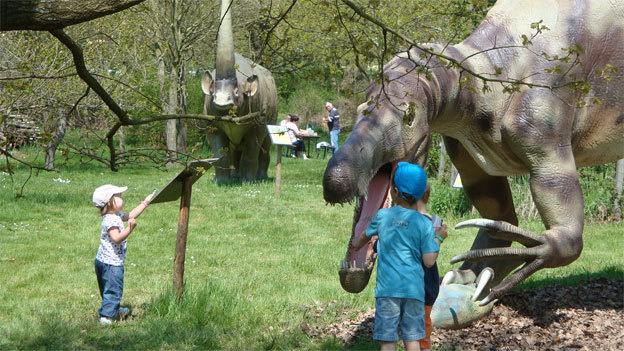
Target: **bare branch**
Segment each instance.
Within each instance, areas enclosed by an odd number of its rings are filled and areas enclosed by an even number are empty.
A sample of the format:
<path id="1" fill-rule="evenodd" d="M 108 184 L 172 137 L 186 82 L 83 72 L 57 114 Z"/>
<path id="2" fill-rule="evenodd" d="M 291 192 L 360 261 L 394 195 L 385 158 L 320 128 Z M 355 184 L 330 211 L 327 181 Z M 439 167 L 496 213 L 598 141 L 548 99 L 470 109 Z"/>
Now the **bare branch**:
<path id="1" fill-rule="evenodd" d="M 76 73 L 71 73 L 69 74 L 52 76 L 36 75 L 20 76 L 0 77 L 0 81 L 16 80 L 27 79 L 60 79 L 75 76 L 78 74 Z"/>
<path id="2" fill-rule="evenodd" d="M 80 46 L 76 43 L 61 29 L 54 29 L 49 32 L 54 36 L 71 51 L 76 69 L 78 74 L 83 81 L 96 92 L 113 113 L 124 123 L 129 123 L 129 119 L 126 113 L 114 100 L 108 93 L 90 73 L 86 67 L 82 50 Z"/>
<path id="3" fill-rule="evenodd" d="M 36 31 L 61 29 L 67 26 L 88 21 L 121 11 L 140 3 L 146 0 L 49 0 L 45 1 L 25 0 L 2 0 L 0 15 L 0 31 L 21 30 L 36 30 Z"/>
<path id="4" fill-rule="evenodd" d="M 266 49 L 271 34 L 274 30 L 279 24 L 293 8 L 297 1 L 298 0 L 292 0 L 291 4 L 290 5 L 286 10 L 278 19 L 266 34 L 265 40 L 261 48 L 261 49 L 260 53 L 256 56 L 261 57 L 262 57 L 265 47 Z"/>

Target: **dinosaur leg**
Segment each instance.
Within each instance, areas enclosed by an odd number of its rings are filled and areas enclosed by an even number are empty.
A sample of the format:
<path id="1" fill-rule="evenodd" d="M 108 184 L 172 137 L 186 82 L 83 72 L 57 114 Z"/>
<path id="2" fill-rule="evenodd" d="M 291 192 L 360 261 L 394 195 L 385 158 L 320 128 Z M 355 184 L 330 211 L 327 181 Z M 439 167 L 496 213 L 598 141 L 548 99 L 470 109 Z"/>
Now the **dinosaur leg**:
<path id="1" fill-rule="evenodd" d="M 458 227 L 473 226 L 488 230 L 488 235 L 493 239 L 521 242 L 526 247 L 495 247 L 475 248 L 468 252 L 453 258 L 452 263 L 463 261 L 470 264 L 481 262 L 501 261 L 506 262 L 521 261 L 525 264 L 492 288 L 486 298 L 481 301 L 481 306 L 501 297 L 522 281 L 540 269 L 563 266 L 572 263 L 582 252 L 583 210 L 583 196 L 578 178 L 571 140 L 572 119 L 567 119 L 568 123 L 556 123 L 562 121 L 560 117 L 565 115 L 567 107 L 562 101 L 544 100 L 543 92 L 539 90 L 529 90 L 524 94 L 519 94 L 515 105 L 517 109 L 509 111 L 515 118 L 506 119 L 501 130 L 503 139 L 529 169 L 532 196 L 546 229 L 539 236 L 511 224 L 497 220 L 473 220 L 458 224 Z"/>
<path id="2" fill-rule="evenodd" d="M 229 140 L 226 135 L 222 131 L 215 128 L 214 132 L 209 134 L 209 139 L 213 153 L 215 158 L 220 158 L 220 160 L 214 165 L 215 169 L 215 180 L 218 182 L 226 181 L 230 179 L 230 170 L 231 160 L 229 146 Z"/>
<path id="3" fill-rule="evenodd" d="M 467 261 L 459 269 L 448 272 L 443 279 L 440 295 L 432 311 L 433 326 L 445 328 L 460 328 L 482 317 L 490 311 L 493 304 L 483 308 L 479 307 L 477 301 L 484 297 L 482 292 L 488 292 L 489 288 L 502 280 L 507 274 L 524 262 L 518 259 L 508 260 L 489 260 Z M 450 158 L 461 174 L 464 190 L 475 207 L 483 217 L 515 224 L 518 223 L 513 202 L 511 191 L 506 177 L 492 176 L 484 172 L 476 163 L 461 144 L 456 140 L 445 136 L 445 141 Z M 496 228 L 480 227 L 470 251 L 493 248 L 507 248 L 513 242 L 507 238 L 494 235 L 500 230 Z"/>
<path id="4" fill-rule="evenodd" d="M 255 130 L 248 132 L 243 139 L 239 168 L 239 175 L 242 180 L 251 181 L 255 180 L 257 175 L 260 149 L 262 148 L 259 129 L 257 127 Z"/>
<path id="5" fill-rule="evenodd" d="M 466 150 L 457 140 L 450 138 L 445 138 L 448 154 L 461 175 L 464 190 L 482 217 L 498 221 L 504 221 L 515 225 L 519 223 L 516 215 L 511 192 L 507 178 L 502 176 L 490 176 L 479 167 Z M 496 274 L 492 283 L 500 281 L 522 262 L 499 262 L 465 262 L 459 269 L 464 270 L 472 270 L 476 276 L 486 267 L 492 267 Z M 498 239 L 491 236 L 492 231 L 488 228 L 481 228 L 478 233 L 470 250 L 497 247 L 507 247 L 511 246 L 511 241 Z"/>
<path id="6" fill-rule="evenodd" d="M 545 225 L 546 229 L 540 236 L 507 223 L 490 221 L 479 223 L 471 221 L 462 225 L 496 228 L 500 231 L 491 236 L 516 241 L 526 246 L 523 248 L 485 249 L 473 250 L 453 258 L 450 262 L 466 261 L 470 262 L 486 260 L 499 260 L 522 259 L 526 264 L 492 289 L 481 304 L 486 304 L 493 300 L 501 297 L 526 278 L 542 268 L 550 268 L 568 265 L 576 259 L 582 251 L 583 211 L 583 197 L 570 144 L 553 146 L 553 150 L 548 150 L 548 145 L 544 146 L 546 150 L 534 156 L 530 172 L 531 178 L 531 190 L 534 201 Z"/>
<path id="7" fill-rule="evenodd" d="M 267 173 L 270 162 L 270 153 L 271 141 L 268 133 L 264 138 L 259 154 L 258 161 L 257 180 L 265 180 L 269 178 Z"/>

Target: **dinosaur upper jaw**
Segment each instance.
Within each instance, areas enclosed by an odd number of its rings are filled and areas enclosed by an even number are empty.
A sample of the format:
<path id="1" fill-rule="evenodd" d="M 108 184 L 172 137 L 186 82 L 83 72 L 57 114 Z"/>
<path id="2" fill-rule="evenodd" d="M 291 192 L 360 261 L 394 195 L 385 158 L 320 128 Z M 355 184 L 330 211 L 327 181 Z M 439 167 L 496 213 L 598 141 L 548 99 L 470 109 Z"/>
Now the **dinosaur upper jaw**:
<path id="1" fill-rule="evenodd" d="M 375 263 L 376 255 L 373 250 L 373 245 L 377 238 L 372 239 L 366 245 L 359 249 L 353 248 L 353 242 L 357 240 L 359 236 L 367 227 L 378 210 L 389 205 L 389 192 L 393 165 L 390 163 L 383 166 L 375 175 L 368 184 L 366 195 L 361 196 L 357 199 L 352 232 L 345 258 L 342 262 L 339 272 L 340 280 L 342 287 L 347 291 L 353 293 L 359 293 L 367 286 Z"/>

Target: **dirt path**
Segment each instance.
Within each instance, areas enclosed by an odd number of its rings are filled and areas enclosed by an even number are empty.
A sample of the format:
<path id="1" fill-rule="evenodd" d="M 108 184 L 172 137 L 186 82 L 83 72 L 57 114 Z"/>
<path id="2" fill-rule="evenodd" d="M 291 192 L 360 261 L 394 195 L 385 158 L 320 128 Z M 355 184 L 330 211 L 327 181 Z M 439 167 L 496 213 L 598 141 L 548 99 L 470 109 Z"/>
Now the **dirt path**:
<path id="1" fill-rule="evenodd" d="M 489 316 L 468 328 L 460 330 L 450 330 L 434 329 L 432 333 L 432 342 L 435 350 L 596 350 L 604 351 L 624 350 L 624 280 L 617 280 L 602 278 L 592 278 L 574 287 L 564 286 L 550 286 L 519 292 L 512 292 L 499 301 Z M 359 314 L 356 318 L 344 319 L 338 323 L 313 327 L 308 326 L 306 333 L 314 337 L 333 335 L 343 340 L 348 345 L 358 338 L 372 338 L 372 330 L 374 323 L 374 311 L 370 310 Z"/>

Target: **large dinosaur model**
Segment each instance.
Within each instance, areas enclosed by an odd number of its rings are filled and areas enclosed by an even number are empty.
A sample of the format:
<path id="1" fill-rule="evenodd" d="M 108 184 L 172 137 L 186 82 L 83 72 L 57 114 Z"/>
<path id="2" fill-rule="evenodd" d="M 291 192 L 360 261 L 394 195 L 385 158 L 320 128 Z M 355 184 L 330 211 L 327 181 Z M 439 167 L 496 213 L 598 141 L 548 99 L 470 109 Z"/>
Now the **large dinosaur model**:
<path id="1" fill-rule="evenodd" d="M 607 163 L 624 157 L 624 1 L 556 0 L 500 0 L 489 11 L 486 18 L 469 37 L 455 46 L 423 45 L 458 61 L 466 68 L 482 76 L 508 81 L 522 79 L 530 85 L 489 84 L 486 89 L 477 77 L 466 85 L 466 72 L 458 68 L 446 69 L 448 63 L 414 48 L 395 57 L 385 65 L 383 73 L 390 79 L 382 85 L 374 84 L 369 88 L 367 112 L 361 113 L 352 133 L 328 163 L 323 179 L 324 199 L 330 203 L 344 203 L 356 199 L 352 237 L 339 273 L 342 287 L 349 292 L 359 292 L 367 285 L 375 260 L 371 242 L 358 251 L 350 243 L 368 224 L 376 211 L 386 204 L 391 170 L 395 162 L 405 160 L 425 164 L 428 157 L 430 132 L 442 133 L 451 160 L 460 172 L 465 192 L 483 218 L 459 223 L 456 228 L 477 227 L 478 233 L 469 252 L 453 257 L 451 263 L 464 261 L 460 268 L 446 274 L 432 316 L 434 325 L 447 328 L 463 327 L 487 314 L 495 301 L 538 270 L 568 265 L 582 253 L 583 197 L 576 168 Z M 519 228 L 507 175 L 530 174 L 531 193 L 545 227 L 541 235 Z M 572 80 L 588 81 L 583 92 L 566 86 L 551 89 L 534 86 L 561 86 Z M 573 58 L 577 53 L 582 64 L 561 61 L 568 53 Z M 510 247 L 514 241 L 526 247 Z"/>
<path id="2" fill-rule="evenodd" d="M 238 177 L 243 180 L 266 179 L 270 158 L 269 154 L 271 143 L 266 124 L 274 124 L 277 117 L 277 91 L 273 77 L 267 69 L 234 52 L 234 44 L 231 20 L 231 0 L 221 0 L 221 23 L 218 34 L 215 70 L 213 74 L 206 72 L 202 78 L 202 89 L 205 94 L 204 113 L 219 116 L 227 115 L 233 112 L 240 117 L 255 112 L 263 112 L 263 117 L 250 123 L 238 124 L 223 121 L 213 123 L 213 130 L 209 131 L 209 139 L 215 158 L 222 158 L 215 165 L 215 177 L 218 182 Z"/>

